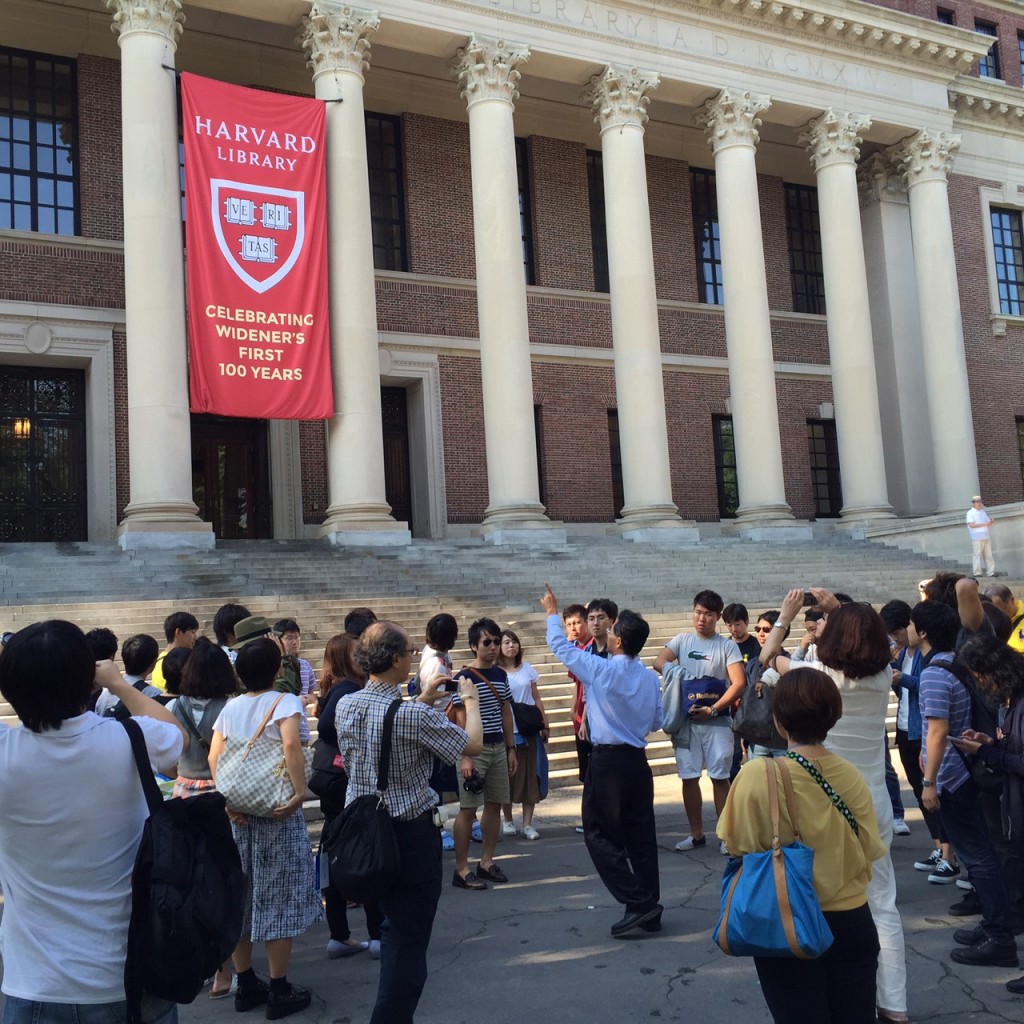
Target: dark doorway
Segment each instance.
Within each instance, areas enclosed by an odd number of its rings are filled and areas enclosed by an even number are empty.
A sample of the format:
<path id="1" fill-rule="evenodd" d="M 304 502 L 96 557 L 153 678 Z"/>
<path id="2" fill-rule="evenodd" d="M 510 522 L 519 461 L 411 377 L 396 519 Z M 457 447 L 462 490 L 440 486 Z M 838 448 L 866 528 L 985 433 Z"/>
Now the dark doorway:
<path id="1" fill-rule="evenodd" d="M 273 536 L 270 488 L 267 421 L 196 415 L 191 418 L 193 497 L 202 519 L 212 524 L 215 537 L 223 539 L 267 539 Z"/>
<path id="2" fill-rule="evenodd" d="M 87 496 L 85 414 L 85 371 L 76 370 L 4 366 L 0 368 L 0 541 L 41 542 L 71 542 L 87 540 Z"/>
<path id="3" fill-rule="evenodd" d="M 386 500 L 391 507 L 393 516 L 396 521 L 412 524 L 412 490 L 411 485 L 407 393 L 404 387 L 383 387 L 381 392 L 385 483 Z"/>
<path id="4" fill-rule="evenodd" d="M 842 503 L 842 492 L 836 428 L 834 420 L 809 420 L 807 422 L 811 476 L 816 518 L 837 518 L 840 514 Z"/>

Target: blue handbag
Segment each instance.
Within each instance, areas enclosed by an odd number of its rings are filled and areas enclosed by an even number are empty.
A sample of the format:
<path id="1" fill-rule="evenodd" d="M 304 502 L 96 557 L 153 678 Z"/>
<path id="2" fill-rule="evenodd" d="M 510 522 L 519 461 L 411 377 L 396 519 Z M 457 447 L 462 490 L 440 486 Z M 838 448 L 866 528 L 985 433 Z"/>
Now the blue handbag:
<path id="1" fill-rule="evenodd" d="M 833 943 L 833 935 L 825 919 L 813 886 L 813 850 L 801 842 L 797 822 L 795 801 L 788 766 L 782 759 L 762 758 L 766 770 L 773 837 L 771 849 L 730 859 L 724 874 L 721 897 L 721 915 L 713 933 L 714 940 L 727 955 L 738 956 L 816 958 L 825 953 Z M 781 771 L 788 809 L 796 839 L 792 844 L 782 846 L 779 837 L 779 808 L 777 771 Z"/>

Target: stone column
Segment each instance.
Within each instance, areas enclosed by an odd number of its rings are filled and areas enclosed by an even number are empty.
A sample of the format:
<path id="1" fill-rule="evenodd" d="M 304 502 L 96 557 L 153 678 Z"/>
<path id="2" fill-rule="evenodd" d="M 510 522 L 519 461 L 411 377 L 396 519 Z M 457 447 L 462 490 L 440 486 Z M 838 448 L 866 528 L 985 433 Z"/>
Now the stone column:
<path id="1" fill-rule="evenodd" d="M 889 150 L 905 172 L 908 187 L 924 357 L 921 366 L 927 394 L 938 512 L 961 511 L 972 493 L 980 491 L 959 294 L 959 287 L 948 197 L 947 180 L 952 161 L 960 146 L 960 137 L 923 129 Z"/>
<path id="2" fill-rule="evenodd" d="M 760 113 L 770 107 L 770 97 L 726 89 L 708 103 L 697 120 L 704 128 L 714 155 L 724 293 L 724 310 L 740 505 L 737 511 L 736 532 L 764 537 L 766 532 L 790 523 L 796 526 L 790 507 L 786 503 L 768 298 L 755 159 Z M 791 528 L 783 535 L 792 538 Z"/>
<path id="3" fill-rule="evenodd" d="M 885 468 L 856 173 L 861 133 L 871 124 L 867 116 L 829 110 L 806 125 L 798 140 L 810 153 L 817 180 L 832 383 L 844 503 L 840 516 L 850 522 L 893 515 L 887 496 Z"/>
<path id="4" fill-rule="evenodd" d="M 648 93 L 658 86 L 658 74 L 624 66 L 610 65 L 593 79 L 583 98 L 592 104 L 601 135 L 616 392 L 618 406 L 624 503 L 617 529 L 627 538 L 637 540 L 664 539 L 666 526 L 677 537 L 693 538 L 694 530 L 679 531 L 683 524 L 672 496 L 659 326 L 644 148 L 644 126 L 647 120 Z"/>
<path id="5" fill-rule="evenodd" d="M 130 498 L 117 534 L 121 549 L 214 546 L 211 525 L 201 521 L 192 498 L 190 422 L 187 369 L 186 322 L 174 59 L 183 19 L 180 0 L 107 0 L 121 52 L 125 307 L 126 311 Z"/>
<path id="6" fill-rule="evenodd" d="M 316 97 L 326 102 L 329 285 L 332 368 L 335 415 L 328 425 L 328 509 L 319 535 L 334 545 L 373 546 L 409 544 L 411 537 L 406 524 L 396 522 L 386 501 L 372 233 L 363 96 L 363 71 L 368 67 L 369 35 L 380 25 L 377 12 L 353 8 L 333 0 L 314 0 L 310 13 L 304 20 L 301 44 L 308 53 Z"/>
<path id="7" fill-rule="evenodd" d="M 525 277 L 523 264 L 513 114 L 521 65 L 530 57 L 527 45 L 474 34 L 450 63 L 450 70 L 457 78 L 468 107 L 481 370 L 489 502 L 481 529 L 485 538 L 495 543 L 564 539 L 564 530 L 556 538 L 540 501 Z"/>
<path id="8" fill-rule="evenodd" d="M 866 262 L 880 410 L 885 448 L 888 497 L 899 516 L 919 516 L 933 513 L 935 506 L 935 486 L 926 389 L 923 385 L 922 349 L 908 197 L 905 184 L 892 159 L 878 151 L 862 162 L 858 170 L 861 205 L 861 217 L 865 251 L 872 255 Z"/>

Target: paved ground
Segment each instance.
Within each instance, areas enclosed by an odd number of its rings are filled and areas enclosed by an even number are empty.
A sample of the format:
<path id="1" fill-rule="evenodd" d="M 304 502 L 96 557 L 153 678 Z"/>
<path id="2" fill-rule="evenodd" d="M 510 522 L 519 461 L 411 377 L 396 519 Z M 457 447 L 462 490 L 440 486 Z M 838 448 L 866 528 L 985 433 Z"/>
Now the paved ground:
<path id="1" fill-rule="evenodd" d="M 446 877 L 430 952 L 430 975 L 417 1018 L 418 1024 L 510 1024 L 515 1021 L 555 1022 L 559 1024 L 696 1020 L 704 1024 L 769 1022 L 751 961 L 725 957 L 711 941 L 724 859 L 710 842 L 706 849 L 681 856 L 671 848 L 686 831 L 676 778 L 656 779 L 659 836 L 664 853 L 661 864 L 664 929 L 660 935 L 631 940 L 611 940 L 608 927 L 622 915 L 597 879 L 580 835 L 572 831 L 578 816 L 580 787 L 558 791 L 538 809 L 539 842 L 508 838 L 499 847 L 499 860 L 512 881 L 484 892 L 454 890 Z M 1008 994 L 1003 983 L 1024 970 L 959 967 L 949 959 L 952 927 L 967 923 L 948 916 L 947 908 L 963 894 L 957 887 L 931 885 L 911 864 L 932 848 L 917 811 L 907 815 L 914 834 L 895 841 L 894 853 L 907 946 L 910 1015 L 914 1022 L 1024 1022 L 1024 998 Z M 290 977 L 315 991 L 313 1007 L 293 1020 L 321 1024 L 362 1024 L 368 1020 L 376 989 L 378 965 L 367 953 L 336 962 L 325 959 L 326 927 L 320 924 L 297 942 Z M 225 1024 L 239 1019 L 230 1000 L 212 1002 L 203 994 L 180 1014 L 184 1023 Z M 360 910 L 349 914 L 355 938 L 366 937 Z"/>

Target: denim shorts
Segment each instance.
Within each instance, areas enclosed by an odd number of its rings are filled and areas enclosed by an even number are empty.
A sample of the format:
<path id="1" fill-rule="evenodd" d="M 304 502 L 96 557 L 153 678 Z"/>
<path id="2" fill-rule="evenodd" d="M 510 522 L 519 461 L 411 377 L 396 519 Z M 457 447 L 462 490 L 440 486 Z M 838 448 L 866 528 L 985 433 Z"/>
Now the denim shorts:
<path id="1" fill-rule="evenodd" d="M 91 1004 L 70 1004 L 34 1001 L 6 995 L 1 1024 L 124 1024 L 127 1020 L 127 1003 L 123 1000 L 114 1002 Z M 149 1024 L 178 1024 L 178 1005 L 173 1003 L 168 1006 L 162 1000 L 159 1004 L 159 1011 L 152 1015 L 146 1014 L 144 1006 L 144 1020 Z"/>

